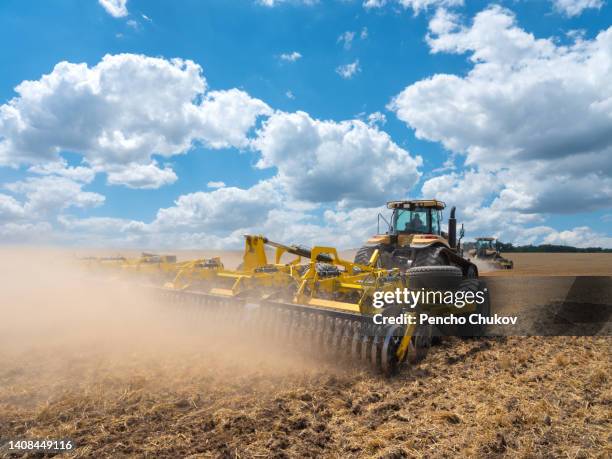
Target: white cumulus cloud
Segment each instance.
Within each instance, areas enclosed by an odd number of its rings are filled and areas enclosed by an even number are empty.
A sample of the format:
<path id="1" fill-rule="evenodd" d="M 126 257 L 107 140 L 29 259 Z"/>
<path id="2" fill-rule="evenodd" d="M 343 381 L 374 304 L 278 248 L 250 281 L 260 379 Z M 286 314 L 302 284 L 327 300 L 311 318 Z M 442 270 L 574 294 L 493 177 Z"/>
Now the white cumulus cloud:
<path id="1" fill-rule="evenodd" d="M 336 69 L 336 73 L 345 79 L 351 79 L 353 76 L 361 71 L 361 68 L 358 59 L 353 62 L 348 64 L 338 66 Z"/>
<path id="2" fill-rule="evenodd" d="M 256 3 L 269 7 L 274 7 L 285 3 L 294 4 L 312 5 L 317 4 L 320 0 L 256 0 Z"/>
<path id="3" fill-rule="evenodd" d="M 108 185 L 123 185 L 130 188 L 145 189 L 155 189 L 165 185 L 174 183 L 177 179 L 175 172 L 168 166 L 161 168 L 154 162 L 149 164 L 130 164 L 119 167 L 115 172 L 112 168 L 108 170 Z"/>
<path id="4" fill-rule="evenodd" d="M 95 178 L 95 172 L 91 167 L 75 166 L 69 166 L 67 162 L 62 158 L 56 162 L 52 162 L 40 164 L 32 166 L 28 169 L 28 172 L 40 175 L 55 175 L 68 178 L 77 182 L 90 183 Z"/>
<path id="5" fill-rule="evenodd" d="M 284 53 L 280 55 L 280 59 L 284 61 L 292 62 L 296 62 L 298 60 L 302 58 L 302 54 L 296 51 L 294 51 L 290 53 Z"/>
<path id="6" fill-rule="evenodd" d="M 341 43 L 346 50 L 350 49 L 352 46 L 353 41 L 355 36 L 355 32 L 351 31 L 346 31 L 340 35 L 337 40 L 338 43 Z"/>
<path id="7" fill-rule="evenodd" d="M 29 219 L 54 217 L 56 213 L 70 207 L 87 208 L 99 206 L 105 201 L 105 197 L 98 193 L 83 191 L 83 184 L 64 177 L 56 176 L 44 176 L 42 177 L 31 177 L 24 180 L 6 184 L 4 188 L 15 194 L 24 196 L 26 201 L 22 205 L 25 213 Z"/>
<path id="8" fill-rule="evenodd" d="M 558 231 L 551 228 L 550 232 L 543 238 L 543 243 L 548 244 L 553 244 L 566 245 L 583 248 L 590 247 L 612 247 L 612 237 L 607 236 L 595 231 L 585 225 L 580 227 L 576 227 L 570 230 Z"/>
<path id="9" fill-rule="evenodd" d="M 251 228 L 265 222 L 268 212 L 279 205 L 279 195 L 273 183 L 269 181 L 263 181 L 248 189 L 232 187 L 222 187 L 209 192 L 196 192 L 180 196 L 172 207 L 160 209 L 155 220 L 152 225 L 157 231 L 188 232 L 207 231 L 228 234 L 235 230 L 243 228 Z"/>
<path id="10" fill-rule="evenodd" d="M 26 216 L 25 211 L 21 203 L 18 202 L 14 197 L 1 193 L 0 194 L 0 223 L 8 221 L 22 220 Z"/>
<path id="11" fill-rule="evenodd" d="M 555 9 L 569 17 L 579 16 L 585 9 L 599 9 L 603 6 L 604 2 L 603 0 L 552 0 Z"/>
<path id="12" fill-rule="evenodd" d="M 387 198 L 405 196 L 419 179 L 418 167 L 423 163 L 420 157 L 414 157 L 394 143 L 388 134 L 359 120 L 337 122 L 314 119 L 304 112 L 299 111 L 294 113 L 277 112 L 264 122 L 252 146 L 262 152 L 257 168 L 277 167 L 278 179 L 294 198 L 314 202 L 339 202 L 343 205 L 368 204 L 379 204 Z"/>
<path id="13" fill-rule="evenodd" d="M 420 12 L 431 8 L 444 7 L 454 7 L 463 5 L 463 0 L 364 0 L 363 4 L 364 8 L 369 9 L 381 8 L 389 4 L 398 4 L 407 9 L 409 8 L 413 10 L 415 15 L 420 13 Z"/>
<path id="14" fill-rule="evenodd" d="M 470 26 L 458 23 L 456 17 L 441 12 L 432 19 L 428 41 L 433 52 L 467 53 L 474 66 L 466 75 L 439 74 L 408 86 L 390 103 L 390 108 L 413 129 L 419 138 L 440 142 L 450 151 L 464 155 L 468 166 L 491 178 L 499 192 L 493 203 L 501 209 L 517 211 L 523 214 L 572 213 L 610 207 L 612 198 L 612 78 L 612 28 L 602 31 L 592 40 L 578 40 L 566 46 L 557 45 L 552 38 L 537 38 L 517 25 L 515 16 L 508 10 L 495 5 L 477 14 Z M 457 176 L 452 175 L 445 178 L 434 178 L 426 187 L 447 180 L 455 188 Z M 458 180 L 473 180 L 472 174 L 467 174 Z"/>
<path id="15" fill-rule="evenodd" d="M 16 166 L 26 164 L 37 166 L 61 161 L 61 151 L 80 153 L 87 164 L 97 172 L 111 171 L 113 184 L 121 184 L 121 176 L 128 179 L 124 184 L 134 187 L 140 181 L 131 179 L 148 171 L 147 176 L 156 178 L 142 181 L 145 187 L 172 182 L 173 173 L 167 169 L 159 170 L 154 167 L 153 154 L 167 157 L 187 152 L 196 142 L 212 148 L 243 147 L 248 145 L 248 133 L 259 116 L 272 112 L 265 103 L 238 89 L 209 91 L 200 66 L 189 60 L 155 58 L 132 54 L 106 55 L 94 66 L 64 62 L 58 63 L 50 73 L 34 81 L 24 81 L 16 87 L 17 96 L 0 107 L 0 165 Z"/>
<path id="16" fill-rule="evenodd" d="M 127 0 L 98 0 L 99 4 L 107 11 L 107 13 L 116 18 L 124 17 L 128 15 L 127 4 Z"/>

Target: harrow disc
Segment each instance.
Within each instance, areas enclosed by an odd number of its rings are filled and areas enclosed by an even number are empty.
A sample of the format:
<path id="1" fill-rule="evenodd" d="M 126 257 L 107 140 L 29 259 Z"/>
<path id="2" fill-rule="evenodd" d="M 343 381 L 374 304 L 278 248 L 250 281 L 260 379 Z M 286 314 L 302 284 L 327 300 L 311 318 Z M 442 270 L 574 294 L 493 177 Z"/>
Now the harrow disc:
<path id="1" fill-rule="evenodd" d="M 334 319 L 334 328 L 330 346 L 332 351 L 332 355 L 336 356 L 340 356 L 341 352 L 342 337 L 343 333 L 344 325 L 340 319 Z"/>
<path id="2" fill-rule="evenodd" d="M 361 360 L 365 363 L 369 362 L 370 356 L 370 351 L 372 344 L 372 337 L 370 336 L 367 333 L 363 335 L 361 343 Z"/>
<path id="3" fill-rule="evenodd" d="M 383 339 L 381 335 L 381 329 L 377 329 L 375 334 L 373 337 L 371 346 L 370 357 L 370 362 L 373 369 L 378 370 L 381 368 L 381 354 Z"/>
<path id="4" fill-rule="evenodd" d="M 325 350 L 325 339 L 327 322 L 325 317 L 315 317 L 314 330 L 314 346 L 317 351 L 324 352 Z"/>
<path id="5" fill-rule="evenodd" d="M 412 364 L 416 364 L 425 358 L 431 346 L 432 340 L 432 333 L 433 327 L 428 324 L 426 325 L 419 325 L 416 329 L 409 344 L 407 354 L 408 361 Z"/>
<path id="6" fill-rule="evenodd" d="M 345 326 L 343 327 L 343 331 L 340 342 L 340 357 L 344 360 L 350 357 L 352 337 L 352 333 L 354 326 L 349 320 L 345 320 Z"/>
<path id="7" fill-rule="evenodd" d="M 360 327 L 356 327 L 353 333 L 351 344 L 351 357 L 353 361 L 357 362 L 360 358 L 361 349 L 363 337 L 361 334 Z"/>
<path id="8" fill-rule="evenodd" d="M 322 336 L 323 337 L 322 348 L 325 355 L 329 356 L 333 356 L 334 349 L 333 346 L 333 340 L 335 325 L 335 319 L 331 317 L 324 317 L 324 330 Z"/>
<path id="9" fill-rule="evenodd" d="M 396 354 L 404 333 L 404 327 L 400 325 L 394 325 L 387 328 L 381 352 L 381 365 L 382 371 L 385 376 L 390 376 L 396 373 L 401 362 L 399 360 Z"/>

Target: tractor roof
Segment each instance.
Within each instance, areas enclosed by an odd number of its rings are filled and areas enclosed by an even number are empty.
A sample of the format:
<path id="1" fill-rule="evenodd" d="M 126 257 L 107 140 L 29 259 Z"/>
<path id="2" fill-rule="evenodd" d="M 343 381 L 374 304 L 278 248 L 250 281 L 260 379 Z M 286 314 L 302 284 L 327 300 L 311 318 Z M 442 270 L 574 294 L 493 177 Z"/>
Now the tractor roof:
<path id="1" fill-rule="evenodd" d="M 395 201 L 391 201 L 386 204 L 389 209 L 394 209 L 398 208 L 403 209 L 412 209 L 418 207 L 432 208 L 438 210 L 443 210 L 446 206 L 444 202 L 433 199 L 429 200 L 411 200 Z"/>
<path id="2" fill-rule="evenodd" d="M 497 239 L 493 237 L 477 237 L 476 240 L 479 241 L 494 241 Z"/>

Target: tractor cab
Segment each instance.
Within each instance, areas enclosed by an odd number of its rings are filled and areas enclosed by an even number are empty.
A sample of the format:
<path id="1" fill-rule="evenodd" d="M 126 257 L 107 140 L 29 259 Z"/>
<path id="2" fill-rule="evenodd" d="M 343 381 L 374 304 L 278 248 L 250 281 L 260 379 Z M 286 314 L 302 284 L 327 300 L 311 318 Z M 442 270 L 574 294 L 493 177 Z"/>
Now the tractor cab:
<path id="1" fill-rule="evenodd" d="M 392 234 L 429 234 L 441 236 L 442 234 L 441 226 L 442 216 L 442 210 L 446 207 L 443 202 L 435 200 L 421 200 L 417 201 L 393 201 L 388 203 L 387 207 L 393 210 L 390 228 Z"/>
<path id="2" fill-rule="evenodd" d="M 458 245 L 456 229 L 455 208 L 451 209 L 448 225 L 448 233 L 442 232 L 442 212 L 446 203 L 433 199 L 430 200 L 419 200 L 391 201 L 387 203 L 387 207 L 393 210 L 390 223 L 379 213 L 379 229 L 376 235 L 368 239 L 368 244 L 386 245 L 390 248 L 401 247 L 420 247 L 436 245 L 443 246 L 457 251 Z M 380 231 L 380 222 L 382 218 L 388 226 L 388 230 L 383 235 Z M 461 229 L 460 239 L 463 235 L 463 229 Z"/>
<path id="3" fill-rule="evenodd" d="M 454 207 L 451 208 L 448 220 L 447 232 L 442 231 L 442 212 L 446 206 L 444 202 L 434 199 L 424 199 L 422 200 L 411 200 L 391 201 L 387 203 L 387 208 L 392 209 L 392 214 L 389 222 L 383 215 L 378 214 L 378 225 L 377 234 L 369 238 L 364 246 L 357 251 L 354 259 L 355 263 L 368 265 L 376 249 L 379 253 L 378 264 L 383 267 L 405 270 L 411 267 L 426 266 L 453 265 L 461 268 L 465 277 L 477 277 L 477 267 L 468 260 L 464 259 L 461 241 L 464 235 L 463 224 L 458 233 Z M 380 232 L 381 220 L 386 224 L 388 229 L 384 232 Z"/>
<path id="4" fill-rule="evenodd" d="M 480 257 L 485 257 L 494 255 L 497 251 L 496 243 L 496 239 L 492 237 L 477 237 L 475 244 L 475 254 Z"/>

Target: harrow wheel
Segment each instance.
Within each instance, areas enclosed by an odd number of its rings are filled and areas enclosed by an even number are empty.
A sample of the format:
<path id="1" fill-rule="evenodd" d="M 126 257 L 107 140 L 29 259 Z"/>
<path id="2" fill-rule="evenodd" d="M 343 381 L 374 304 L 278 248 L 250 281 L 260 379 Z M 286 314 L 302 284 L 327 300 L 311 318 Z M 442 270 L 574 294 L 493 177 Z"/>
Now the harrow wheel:
<path id="1" fill-rule="evenodd" d="M 382 347 L 381 354 L 381 365 L 382 371 L 385 376 L 390 376 L 396 373 L 399 368 L 400 362 L 397 356 L 397 351 L 404 335 L 404 326 L 398 325 L 388 326 Z"/>
<path id="2" fill-rule="evenodd" d="M 433 329 L 431 325 L 427 324 L 428 325 L 419 325 L 416 329 L 410 341 L 407 353 L 408 360 L 411 364 L 415 364 L 421 361 L 426 357 L 432 342 L 432 331 Z"/>

